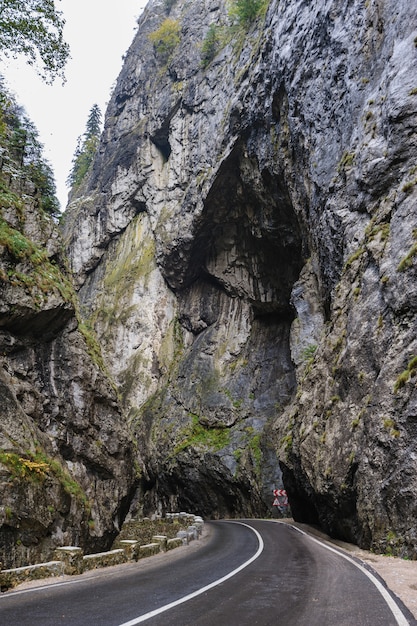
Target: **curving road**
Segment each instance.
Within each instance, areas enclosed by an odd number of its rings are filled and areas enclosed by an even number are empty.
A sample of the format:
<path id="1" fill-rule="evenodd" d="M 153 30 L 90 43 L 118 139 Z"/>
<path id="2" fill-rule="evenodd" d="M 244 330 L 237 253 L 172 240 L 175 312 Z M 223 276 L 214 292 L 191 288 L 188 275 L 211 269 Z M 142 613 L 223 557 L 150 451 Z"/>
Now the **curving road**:
<path id="1" fill-rule="evenodd" d="M 151 626 L 246 626 L 403 626 L 417 624 L 405 607 L 398 604 L 377 578 L 349 557 L 288 525 L 272 521 L 248 520 L 209 523 L 210 537 L 168 554 L 131 564 L 87 574 L 67 581 L 21 591 L 10 592 L 0 597 L 0 624 L 10 626 L 133 626 L 145 622 Z"/>

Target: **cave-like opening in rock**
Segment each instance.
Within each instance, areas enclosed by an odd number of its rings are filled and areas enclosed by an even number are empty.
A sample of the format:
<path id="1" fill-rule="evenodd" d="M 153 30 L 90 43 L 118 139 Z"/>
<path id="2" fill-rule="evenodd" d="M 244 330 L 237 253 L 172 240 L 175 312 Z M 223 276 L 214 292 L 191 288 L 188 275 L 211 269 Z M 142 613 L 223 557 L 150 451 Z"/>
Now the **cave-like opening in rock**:
<path id="1" fill-rule="evenodd" d="M 195 229 L 186 286 L 178 292 L 181 308 L 180 323 L 194 336 L 189 340 L 194 342 L 181 366 L 181 401 L 191 412 L 204 414 L 204 421 L 214 427 L 220 424 L 232 426 L 235 439 L 240 439 L 236 433 L 251 429 L 261 439 L 266 424 L 292 399 L 296 385 L 295 371 L 290 349 L 290 330 L 295 314 L 291 301 L 291 291 L 304 263 L 302 234 L 285 181 L 273 172 L 260 169 L 256 155 L 249 155 L 244 142 L 239 142 L 229 156 L 221 165 L 205 201 L 204 209 Z M 221 480 L 221 463 L 217 464 L 210 483 L 209 471 L 205 465 L 199 468 L 206 481 L 194 481 L 185 487 L 183 478 L 185 470 L 178 459 L 178 469 L 170 468 L 170 479 L 177 487 L 178 501 L 188 503 L 208 515 L 264 514 L 271 509 L 270 488 L 281 476 L 279 465 L 253 468 L 254 459 L 249 459 L 246 467 L 237 469 L 230 460 Z M 218 363 L 221 342 L 223 351 L 237 357 L 227 370 Z M 224 388 L 235 405 L 226 416 L 220 412 L 227 403 L 220 395 Z M 223 373 L 220 381 L 212 382 L 220 369 Z M 244 338 L 233 343 L 233 335 Z M 237 417 L 235 408 L 239 404 L 241 408 Z M 195 469 L 201 461 L 193 460 Z"/>

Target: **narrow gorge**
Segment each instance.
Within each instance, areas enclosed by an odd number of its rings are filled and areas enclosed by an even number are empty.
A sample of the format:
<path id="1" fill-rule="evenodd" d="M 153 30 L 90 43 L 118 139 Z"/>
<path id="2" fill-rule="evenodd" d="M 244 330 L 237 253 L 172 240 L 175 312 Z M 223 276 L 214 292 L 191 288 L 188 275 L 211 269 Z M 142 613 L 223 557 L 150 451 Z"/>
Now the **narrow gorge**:
<path id="1" fill-rule="evenodd" d="M 95 551 L 111 544 L 125 516 L 190 510 L 207 518 L 271 516 L 274 487 L 287 489 L 294 519 L 318 525 L 329 534 L 372 550 L 416 558 L 417 540 L 417 280 L 417 7 L 404 0 L 273 0 L 259 4 L 257 15 L 249 22 L 239 23 L 226 0 L 150 0 L 142 15 L 109 104 L 99 148 L 87 179 L 72 193 L 59 229 L 28 201 L 23 218 L 14 206 L 2 207 L 1 222 L 36 244 L 33 253 L 20 256 L 1 238 L 0 315 L 2 410 L 0 483 L 2 494 L 0 535 L 8 564 L 21 564 L 61 543 L 76 542 Z M 29 274 L 40 270 L 33 256 L 38 248 L 60 277 L 31 285 L 11 278 L 10 267 Z M 26 476 L 12 468 L 14 457 L 27 460 Z"/>

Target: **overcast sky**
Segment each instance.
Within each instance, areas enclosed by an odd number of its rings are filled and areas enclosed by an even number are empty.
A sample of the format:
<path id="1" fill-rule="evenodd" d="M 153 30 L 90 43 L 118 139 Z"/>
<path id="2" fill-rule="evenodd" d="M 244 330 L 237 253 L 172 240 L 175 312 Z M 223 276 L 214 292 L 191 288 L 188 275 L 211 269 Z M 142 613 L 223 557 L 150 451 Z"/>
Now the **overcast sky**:
<path id="1" fill-rule="evenodd" d="M 57 185 L 57 194 L 63 211 L 66 205 L 68 192 L 65 182 L 70 170 L 78 136 L 83 134 L 89 111 L 95 102 L 99 105 L 103 115 L 113 86 L 122 67 L 122 57 L 130 46 L 137 28 L 137 19 L 146 4 L 146 0 L 120 0 L 116 2 L 107 0 L 57 0 L 56 6 L 63 14 L 66 21 L 64 35 L 72 53 L 66 69 L 67 81 L 63 87 L 59 79 L 51 86 L 44 84 L 37 74 L 35 69 L 27 65 L 24 60 L 1 62 L 0 73 L 4 75 L 9 88 L 16 96 L 18 103 L 24 107 L 29 117 L 39 131 L 40 140 L 45 146 L 44 155 L 53 168 Z"/>

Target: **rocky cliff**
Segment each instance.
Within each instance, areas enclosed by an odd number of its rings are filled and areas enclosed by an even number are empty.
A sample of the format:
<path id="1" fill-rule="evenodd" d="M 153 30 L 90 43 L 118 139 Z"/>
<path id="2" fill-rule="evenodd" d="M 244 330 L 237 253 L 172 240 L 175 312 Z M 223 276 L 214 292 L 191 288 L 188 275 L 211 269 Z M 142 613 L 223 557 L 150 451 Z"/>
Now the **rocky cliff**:
<path id="1" fill-rule="evenodd" d="M 417 196 L 416 140 L 417 113 L 417 7 L 404 0 L 271 0 L 251 22 L 234 24 L 225 0 L 173 1 L 151 0 L 143 14 L 108 108 L 100 147 L 88 182 L 68 208 L 63 231 L 85 318 L 96 328 L 106 364 L 118 386 L 136 440 L 142 475 L 132 508 L 147 513 L 177 506 L 213 516 L 264 515 L 271 511 L 271 488 L 286 485 L 295 518 L 321 524 L 327 532 L 372 548 L 414 555 L 417 544 L 416 516 L 417 430 L 415 374 L 417 370 L 416 306 Z"/>
<path id="2" fill-rule="evenodd" d="M 45 170 L 28 139 L 30 134 L 19 118 L 19 109 L 0 87 L 0 413 L 0 561 L 3 567 L 12 567 L 51 559 L 55 547 L 65 544 L 81 545 L 88 551 L 98 550 L 111 544 L 127 511 L 134 479 L 132 441 L 120 408 L 114 387 L 105 371 L 97 344 L 91 330 L 79 322 L 76 314 L 77 300 L 66 266 L 61 237 L 49 209 L 52 197 L 44 198 Z"/>

